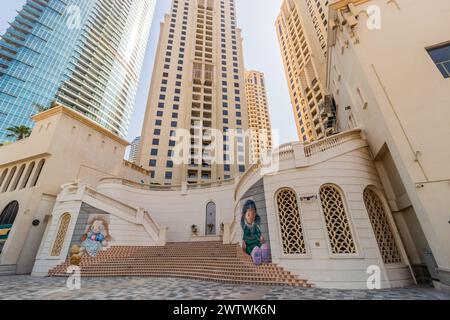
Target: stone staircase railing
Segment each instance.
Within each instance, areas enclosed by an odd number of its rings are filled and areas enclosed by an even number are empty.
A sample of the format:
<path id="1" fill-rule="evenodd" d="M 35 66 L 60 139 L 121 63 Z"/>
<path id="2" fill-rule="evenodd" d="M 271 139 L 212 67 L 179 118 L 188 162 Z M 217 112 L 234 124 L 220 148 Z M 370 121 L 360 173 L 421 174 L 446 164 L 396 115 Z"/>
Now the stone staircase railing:
<path id="1" fill-rule="evenodd" d="M 236 185 L 235 194 L 235 200 L 238 201 L 242 191 L 248 185 L 267 174 L 273 174 L 280 170 L 284 170 L 290 168 L 299 168 L 311 166 L 363 147 L 367 147 L 367 142 L 361 138 L 361 129 L 356 129 L 337 134 L 311 143 L 303 143 L 297 142 L 285 144 L 280 146 L 269 153 L 267 163 L 257 163 L 250 167 L 240 178 Z M 276 170 L 264 170 L 267 164 L 271 165 Z"/>
<path id="2" fill-rule="evenodd" d="M 341 133 L 312 143 L 304 146 L 305 157 L 311 157 L 315 155 L 337 147 L 351 140 L 360 139 L 360 130 L 350 131 Z"/>
<path id="3" fill-rule="evenodd" d="M 148 211 L 141 208 L 136 208 L 115 199 L 107 195 L 101 193 L 86 184 L 78 183 L 73 183 L 62 186 L 63 190 L 58 197 L 57 201 L 61 202 L 72 201 L 81 201 L 111 214 L 118 216 L 123 219 L 132 223 L 143 226 L 146 231 L 150 236 L 156 245 L 163 246 L 167 243 L 167 228 L 159 226 L 153 219 Z"/>
<path id="4" fill-rule="evenodd" d="M 231 223 L 224 224 L 223 243 L 226 244 L 232 244 L 234 243 L 234 239 L 236 235 L 237 231 L 237 227 L 239 226 L 239 214 L 237 211 L 237 209 L 239 205 L 239 200 L 235 203 L 233 219 Z"/>

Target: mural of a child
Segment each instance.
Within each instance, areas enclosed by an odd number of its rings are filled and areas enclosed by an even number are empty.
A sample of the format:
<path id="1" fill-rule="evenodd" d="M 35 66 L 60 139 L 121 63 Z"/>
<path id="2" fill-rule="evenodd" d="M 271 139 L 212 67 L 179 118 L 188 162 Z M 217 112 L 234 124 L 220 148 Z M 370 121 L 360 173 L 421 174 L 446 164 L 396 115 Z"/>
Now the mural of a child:
<path id="1" fill-rule="evenodd" d="M 252 200 L 247 200 L 244 206 L 241 219 L 241 225 L 243 229 L 243 241 L 242 245 L 245 252 L 252 257 L 253 262 L 257 265 L 261 265 L 263 263 L 268 263 L 270 258 L 270 250 L 269 246 L 265 241 L 260 228 L 261 218 L 257 213 L 256 203 Z"/>
<path id="2" fill-rule="evenodd" d="M 82 237 L 81 252 L 82 255 L 85 251 L 89 256 L 93 257 L 97 256 L 98 252 L 108 245 L 108 243 L 111 239 L 109 232 L 108 223 L 105 218 L 101 217 L 95 217 L 89 225 L 87 229 L 86 234 Z"/>

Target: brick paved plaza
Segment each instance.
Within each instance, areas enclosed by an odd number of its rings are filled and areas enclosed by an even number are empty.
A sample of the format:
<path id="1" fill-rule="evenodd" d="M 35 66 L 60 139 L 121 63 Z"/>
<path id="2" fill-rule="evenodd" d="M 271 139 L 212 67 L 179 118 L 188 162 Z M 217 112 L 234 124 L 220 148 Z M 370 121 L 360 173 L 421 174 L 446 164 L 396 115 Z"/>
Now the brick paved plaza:
<path id="1" fill-rule="evenodd" d="M 108 278 L 82 279 L 81 289 L 70 291 L 66 286 L 66 278 L 34 278 L 27 276 L 2 276 L 0 280 L 1 289 L 0 300 L 42 299 L 47 300 L 146 300 L 217 300 L 266 300 L 309 300 L 314 299 L 337 300 L 379 300 L 383 299 L 396 300 L 450 300 L 450 295 L 426 286 L 371 291 L 357 290 L 309 289 L 286 287 L 273 287 L 246 285 L 234 285 L 211 282 L 179 279 L 155 278 Z"/>

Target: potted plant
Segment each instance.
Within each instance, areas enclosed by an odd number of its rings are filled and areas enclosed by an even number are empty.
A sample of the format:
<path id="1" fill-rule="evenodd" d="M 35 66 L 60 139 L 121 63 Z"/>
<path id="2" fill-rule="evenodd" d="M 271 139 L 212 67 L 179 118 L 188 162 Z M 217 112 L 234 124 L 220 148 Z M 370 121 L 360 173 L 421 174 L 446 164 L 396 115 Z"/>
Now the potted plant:
<path id="1" fill-rule="evenodd" d="M 191 231 L 193 235 L 198 235 L 198 228 L 194 223 L 191 227 Z"/>
<path id="2" fill-rule="evenodd" d="M 224 232 L 224 223 L 222 222 L 220 226 L 220 231 L 222 235 Z"/>
<path id="3" fill-rule="evenodd" d="M 211 235 L 215 226 L 214 224 L 208 224 L 207 226 L 209 230 L 209 232 Z"/>

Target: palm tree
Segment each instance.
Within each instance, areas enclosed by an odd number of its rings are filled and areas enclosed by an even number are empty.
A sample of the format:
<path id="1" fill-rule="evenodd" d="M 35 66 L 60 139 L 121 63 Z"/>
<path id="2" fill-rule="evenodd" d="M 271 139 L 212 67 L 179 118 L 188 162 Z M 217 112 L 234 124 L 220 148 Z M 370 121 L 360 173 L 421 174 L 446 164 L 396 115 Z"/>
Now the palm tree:
<path id="1" fill-rule="evenodd" d="M 58 106 L 58 104 L 56 100 L 53 100 L 50 105 L 51 106 L 44 106 L 40 104 L 35 104 L 35 108 L 38 114 L 39 113 L 40 113 L 56 107 Z"/>
<path id="2" fill-rule="evenodd" d="M 6 136 L 9 138 L 15 138 L 17 142 L 18 141 L 24 139 L 30 136 L 31 132 L 31 128 L 30 128 L 26 126 L 22 125 L 20 126 L 15 126 L 7 128 L 6 127 L 6 131 L 11 132 Z"/>

